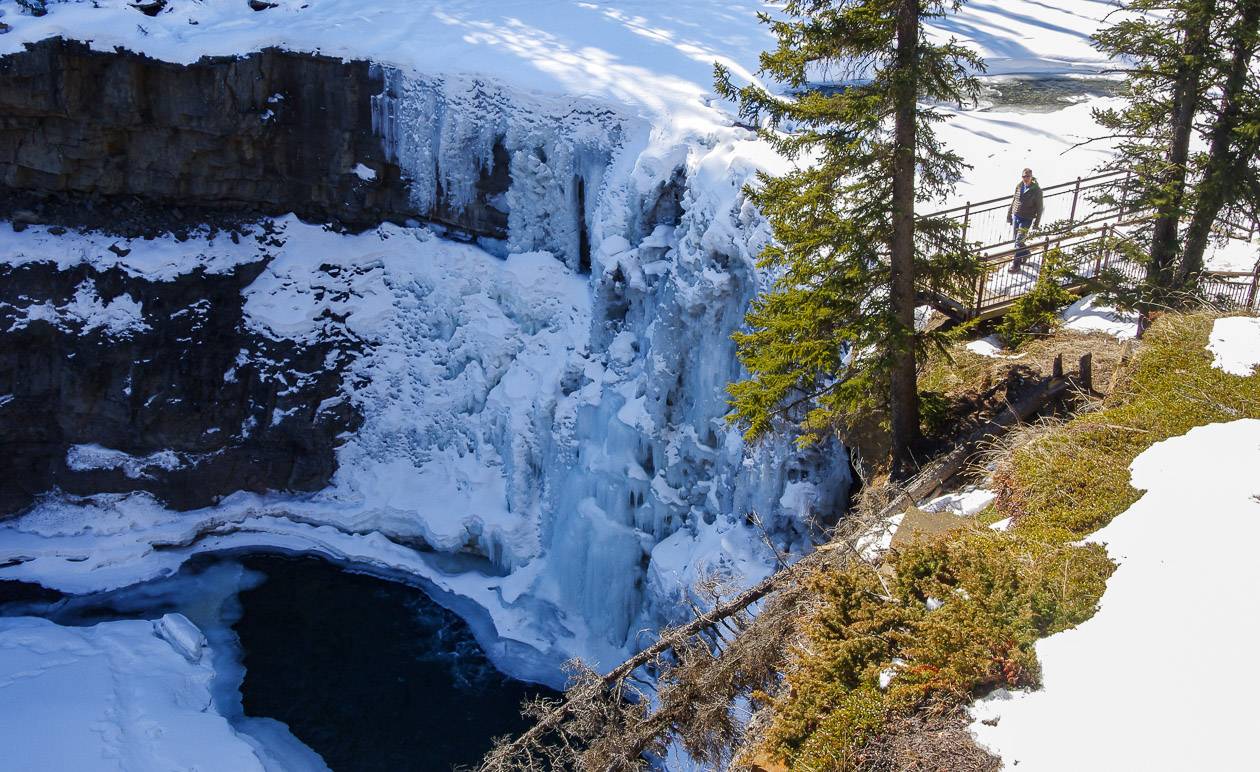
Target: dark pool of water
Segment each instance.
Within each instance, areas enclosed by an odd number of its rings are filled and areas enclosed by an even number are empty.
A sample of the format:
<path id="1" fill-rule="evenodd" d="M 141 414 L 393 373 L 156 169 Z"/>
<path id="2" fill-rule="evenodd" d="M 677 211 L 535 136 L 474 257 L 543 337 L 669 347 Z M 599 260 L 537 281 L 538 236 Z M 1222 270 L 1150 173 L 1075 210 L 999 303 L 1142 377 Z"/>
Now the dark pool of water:
<path id="1" fill-rule="evenodd" d="M 518 712 L 522 699 L 541 690 L 503 676 L 491 666 L 464 622 L 413 587 L 346 572 L 320 559 L 255 556 L 241 559 L 246 566 L 268 576 L 264 583 L 239 595 L 244 614 L 235 627 L 242 643 L 246 673 L 242 688 L 245 715 L 269 717 L 285 722 L 296 737 L 320 754 L 335 772 L 367 770 L 447 770 L 456 764 L 474 765 L 489 748 L 493 737 L 520 731 L 525 725 Z"/>

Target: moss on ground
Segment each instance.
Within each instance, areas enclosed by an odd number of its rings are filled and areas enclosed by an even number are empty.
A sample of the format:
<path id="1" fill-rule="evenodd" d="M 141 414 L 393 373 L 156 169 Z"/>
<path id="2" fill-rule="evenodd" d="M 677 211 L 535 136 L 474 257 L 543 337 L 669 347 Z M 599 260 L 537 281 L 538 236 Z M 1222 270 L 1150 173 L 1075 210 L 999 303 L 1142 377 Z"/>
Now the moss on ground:
<path id="1" fill-rule="evenodd" d="M 1109 522 L 1141 495 L 1129 485 L 1129 463 L 1149 445 L 1203 424 L 1260 415 L 1260 374 L 1244 379 L 1213 369 L 1205 347 L 1214 316 L 1171 315 L 1160 318 L 1147 334 L 1123 381 L 1100 410 L 1023 433 L 995 474 L 999 499 L 967 528 L 889 552 L 883 571 L 859 560 L 814 574 L 808 582 L 817 606 L 802 622 L 801 636 L 779 694 L 757 697 L 771 708 L 771 718 L 756 753 L 784 761 L 791 770 L 861 770 L 871 740 L 904 717 L 952 709 L 999 687 L 1030 687 L 1040 680 L 1034 649 L 1037 639 L 1075 626 L 1093 615 L 1114 566 L 1101 546 L 1079 543 L 1079 539 Z M 1008 531 L 994 531 L 985 524 L 1010 516 L 1015 523 Z M 964 360 L 955 373 L 988 365 Z"/>
<path id="2" fill-rule="evenodd" d="M 1002 517 L 1013 517 L 1021 530 L 1059 541 L 1080 538 L 1107 524 L 1141 495 L 1129 485 L 1129 466 L 1138 454 L 1154 443 L 1210 423 L 1260 416 L 1260 375 L 1242 379 L 1212 367 L 1206 344 L 1215 316 L 1205 314 L 1166 315 L 1150 328 L 1126 376 L 1100 411 L 1083 414 L 1052 430 L 1035 433 L 1012 454 L 995 475 L 996 507 Z"/>

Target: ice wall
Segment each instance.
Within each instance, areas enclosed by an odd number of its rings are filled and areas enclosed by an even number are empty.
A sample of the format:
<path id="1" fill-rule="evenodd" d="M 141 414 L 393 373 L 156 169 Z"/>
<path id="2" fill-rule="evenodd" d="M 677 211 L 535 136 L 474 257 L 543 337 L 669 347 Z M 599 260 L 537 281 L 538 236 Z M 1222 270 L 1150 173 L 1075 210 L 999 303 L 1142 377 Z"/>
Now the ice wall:
<path id="1" fill-rule="evenodd" d="M 491 83 L 471 78 L 425 79 L 408 76 L 395 69 L 377 67 L 385 85 L 381 94 L 373 99 L 373 128 L 383 139 L 387 158 L 401 166 L 408 180 L 412 206 L 416 211 L 466 214 L 474 205 L 489 209 L 488 218 L 507 217 L 508 244 L 490 248 L 515 252 L 550 251 L 573 268 L 589 267 L 590 251 L 589 233 L 594 201 L 587 191 L 598 191 L 613 148 L 618 144 L 622 126 L 608 109 L 578 99 L 549 104 L 523 96 L 511 97 Z"/>
<path id="2" fill-rule="evenodd" d="M 801 452 L 786 438 L 750 450 L 727 424 L 726 384 L 740 374 L 731 338 L 760 282 L 754 262 L 769 229 L 741 191 L 754 172 L 745 136 L 670 135 L 598 105 L 504 93 L 481 81 L 428 81 L 391 72 L 375 109 L 388 152 L 411 178 L 418 209 L 445 191 L 456 206 L 472 204 L 475 183 L 492 172 L 497 151 L 509 159 L 510 182 L 503 201 L 509 219 L 507 252 L 549 252 L 582 275 L 589 297 L 589 325 L 553 367 L 554 382 L 543 379 L 507 400 L 501 389 L 490 389 L 484 410 L 504 413 L 483 436 L 501 460 L 506 507 L 532 537 L 486 541 L 490 529 L 468 529 L 469 542 L 507 573 L 520 572 L 512 591 L 517 602 L 542 601 L 563 616 L 576 652 L 607 665 L 636 645 L 638 630 L 677 620 L 687 613 L 684 599 L 695 580 L 714 572 L 744 583 L 760 578 L 774 563 L 760 529 L 784 553 L 807 550 L 811 519 L 836 517 L 849 483 L 847 456 L 839 445 Z"/>

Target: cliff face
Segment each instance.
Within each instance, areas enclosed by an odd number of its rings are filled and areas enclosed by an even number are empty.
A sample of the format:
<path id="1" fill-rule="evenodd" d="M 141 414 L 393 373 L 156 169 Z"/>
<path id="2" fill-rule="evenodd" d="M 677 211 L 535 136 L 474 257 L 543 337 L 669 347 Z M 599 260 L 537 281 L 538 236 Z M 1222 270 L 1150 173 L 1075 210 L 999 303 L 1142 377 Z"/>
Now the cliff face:
<path id="1" fill-rule="evenodd" d="M 506 166 L 485 171 L 472 206 L 453 206 L 441 194 L 428 211 L 416 211 L 408 197 L 408 183 L 372 129 L 372 98 L 383 91 L 383 75 L 369 63 L 270 49 L 238 58 L 204 59 L 187 67 L 127 52 L 95 52 L 82 43 L 52 38 L 0 59 L 0 196 L 11 200 L 8 209 L 30 207 L 41 219 L 62 219 L 52 214 L 71 200 L 79 207 L 88 201 L 94 209 L 136 199 L 165 206 L 255 211 L 266 214 L 295 213 L 304 218 L 367 227 L 384 220 L 433 219 L 477 234 L 504 238 L 507 216 L 488 203 L 507 188 Z"/>
<path id="2" fill-rule="evenodd" d="M 367 63 L 271 49 L 238 58 L 204 59 L 187 67 L 124 51 L 98 52 L 79 42 L 52 38 L 0 59 L 0 215 L 19 229 L 33 221 L 154 237 L 168 231 L 179 241 L 200 224 L 259 242 L 258 261 L 219 275 L 200 269 L 157 281 L 120 269 L 23 262 L 0 254 L 0 480 L 0 516 L 22 510 L 43 493 L 56 490 L 75 495 L 145 490 L 176 510 L 208 506 L 232 491 L 315 490 L 327 485 L 335 468 L 335 445 L 362 422 L 346 401 L 337 399 L 348 359 L 362 346 L 334 318 L 317 342 L 279 341 L 250 329 L 243 319 L 243 291 L 265 267 L 268 248 L 281 244 L 268 225 L 249 224 L 260 215 L 288 213 L 358 229 L 413 218 L 435 221 L 474 235 L 505 239 L 508 219 L 501 202 L 511 180 L 500 143 L 458 203 L 441 188 L 418 209 L 406 178 L 373 128 L 373 102 L 386 89 L 380 69 Z"/>
<path id="3" fill-rule="evenodd" d="M 82 264 L 62 271 L 48 262 L 0 267 L 0 480 L 0 515 L 20 510 L 40 494 L 55 488 L 74 495 L 145 490 L 177 510 L 205 506 L 236 490 L 314 490 L 326 485 L 332 474 L 338 433 L 355 429 L 360 420 L 338 395 L 342 370 L 358 348 L 357 342 L 331 319 L 327 336 L 315 345 L 272 340 L 243 325 L 242 291 L 265 266 L 261 260 L 218 275 L 198 270 L 167 281 L 152 281 L 114 268 L 102 270 Z"/>

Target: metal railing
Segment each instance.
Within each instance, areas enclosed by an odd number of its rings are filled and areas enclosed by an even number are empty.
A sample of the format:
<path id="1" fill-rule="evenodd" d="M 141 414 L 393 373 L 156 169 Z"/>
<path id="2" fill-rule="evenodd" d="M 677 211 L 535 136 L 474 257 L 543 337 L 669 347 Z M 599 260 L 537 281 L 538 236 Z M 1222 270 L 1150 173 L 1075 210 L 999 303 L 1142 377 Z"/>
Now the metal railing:
<path id="1" fill-rule="evenodd" d="M 1013 302 L 1036 286 L 1046 254 L 1052 249 L 1062 249 L 1071 276 L 1061 282 L 1076 291 L 1106 271 L 1137 282 L 1145 275 L 1145 267 L 1115 247 L 1125 238 L 1124 227 L 1146 220 L 1147 214 L 1127 205 L 1124 192 L 1128 187 L 1130 172 L 1116 171 L 1043 188 L 1044 220 L 1056 227 L 1027 239 L 1023 248 L 1015 246 L 1013 229 L 1007 220 L 1013 194 L 938 211 L 924 217 L 952 219 L 960 223 L 965 241 L 984 258 L 986 266 L 969 297 L 928 296 L 941 310 L 964 319 L 987 318 L 1003 314 Z M 1220 307 L 1244 309 L 1260 312 L 1260 260 L 1252 272 L 1203 272 L 1197 283 L 1204 298 Z M 1227 223 L 1226 236 L 1250 241 L 1258 229 L 1255 223 L 1245 226 Z M 1099 203 L 1097 194 L 1106 188 L 1119 186 L 1122 195 L 1118 205 Z M 1019 253 L 1019 267 L 1011 271 Z"/>
<path id="2" fill-rule="evenodd" d="M 1200 294 L 1209 302 L 1223 309 L 1232 309 L 1249 310 L 1260 314 L 1260 261 L 1252 272 L 1206 272 L 1199 277 L 1198 287 Z"/>
<path id="3" fill-rule="evenodd" d="M 1053 250 L 1059 250 L 1062 254 L 1067 275 L 1059 281 L 1064 286 L 1075 290 L 1105 271 L 1132 279 L 1140 278 L 1144 270 L 1141 265 L 1127 258 L 1123 251 L 1116 249 L 1119 236 L 1114 225 L 1106 224 L 1066 238 L 1046 237 L 1025 247 L 1016 268 L 1016 260 L 1021 250 L 1014 247 L 988 257 L 984 270 L 976 282 L 975 292 L 965 305 L 968 318 L 981 318 L 1000 314 L 1017 299 L 1033 289 L 1040 279 L 1046 256 Z"/>
<path id="4" fill-rule="evenodd" d="M 1115 171 L 1042 188 L 1044 210 L 1041 220 L 1046 223 L 1067 222 L 1077 226 L 1116 220 L 1135 213 L 1129 211 L 1123 197 L 1118 205 L 1109 205 L 1096 201 L 1096 194 L 1107 188 L 1119 185 L 1125 190 L 1130 173 L 1125 171 Z M 953 219 L 961 224 L 963 240 L 971 244 L 976 251 L 982 254 L 1014 243 L 1013 228 L 1008 219 L 1014 191 L 1013 185 L 1011 194 L 979 202 L 967 202 L 963 205 L 931 213 L 926 217 Z"/>

